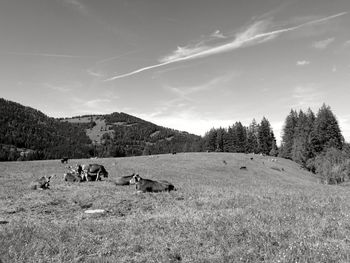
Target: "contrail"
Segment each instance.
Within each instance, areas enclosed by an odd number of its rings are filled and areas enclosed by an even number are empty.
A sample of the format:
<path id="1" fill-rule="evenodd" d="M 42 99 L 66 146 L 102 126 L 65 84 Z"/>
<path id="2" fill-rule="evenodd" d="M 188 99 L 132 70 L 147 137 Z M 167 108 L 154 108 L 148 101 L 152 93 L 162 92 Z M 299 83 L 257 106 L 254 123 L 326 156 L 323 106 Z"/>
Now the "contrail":
<path id="1" fill-rule="evenodd" d="M 137 70 L 124 74 L 118 75 L 107 79 L 104 81 L 109 81 L 118 79 L 130 76 L 155 68 L 161 67 L 170 64 L 188 60 L 199 58 L 230 51 L 236 49 L 243 47 L 247 45 L 256 40 L 264 40 L 266 41 L 272 39 L 271 37 L 276 36 L 283 33 L 296 30 L 306 26 L 321 23 L 347 14 L 347 12 L 343 12 L 334 15 L 319 19 L 311 21 L 292 27 L 276 30 L 269 32 L 253 35 L 255 36 L 240 39 L 239 37 L 235 37 L 237 38 L 231 42 L 215 47 L 210 47 L 202 51 L 199 51 L 196 53 L 182 57 L 175 58 L 161 63 L 141 68 Z"/>

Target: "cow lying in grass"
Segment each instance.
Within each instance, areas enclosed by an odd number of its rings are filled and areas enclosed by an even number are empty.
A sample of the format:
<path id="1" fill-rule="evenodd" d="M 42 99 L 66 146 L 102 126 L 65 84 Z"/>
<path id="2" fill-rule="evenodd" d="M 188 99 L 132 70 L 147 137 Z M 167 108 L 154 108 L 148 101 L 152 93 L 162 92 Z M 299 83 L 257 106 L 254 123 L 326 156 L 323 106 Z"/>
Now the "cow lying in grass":
<path id="1" fill-rule="evenodd" d="M 55 175 L 51 175 L 49 176 L 44 176 L 31 182 L 30 187 L 31 189 L 36 190 L 44 190 L 49 189 L 50 183 L 50 179 Z"/>
<path id="2" fill-rule="evenodd" d="M 145 179 L 141 178 L 137 173 L 136 175 L 134 175 L 130 181 L 130 184 L 136 184 L 136 188 L 138 193 L 143 192 L 143 193 L 148 192 L 156 192 L 169 191 L 176 190 L 176 188 L 170 183 L 166 181 L 154 181 L 149 179 Z"/>
<path id="3" fill-rule="evenodd" d="M 134 177 L 135 173 L 132 174 L 127 176 L 125 176 L 121 177 L 116 180 L 115 183 L 117 185 L 130 185 L 130 180 Z"/>
<path id="4" fill-rule="evenodd" d="M 83 180 L 89 181 L 89 178 L 91 178 L 91 182 L 95 177 L 95 181 L 101 180 L 101 175 L 106 178 L 108 177 L 108 173 L 104 167 L 103 165 L 95 164 L 88 164 L 82 166 L 78 165 L 78 171 L 81 176 Z"/>
<path id="5" fill-rule="evenodd" d="M 77 173 L 73 171 L 69 171 L 71 172 L 64 173 L 64 180 L 68 182 L 80 182 L 82 181 L 82 177 Z"/>

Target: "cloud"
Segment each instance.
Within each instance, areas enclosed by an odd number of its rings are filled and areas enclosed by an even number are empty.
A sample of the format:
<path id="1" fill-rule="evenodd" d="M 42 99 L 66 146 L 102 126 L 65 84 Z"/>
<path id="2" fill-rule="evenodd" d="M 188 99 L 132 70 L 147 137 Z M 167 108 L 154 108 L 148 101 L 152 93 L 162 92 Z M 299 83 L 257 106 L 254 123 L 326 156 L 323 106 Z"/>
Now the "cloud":
<path id="1" fill-rule="evenodd" d="M 231 73 L 222 75 L 211 79 L 208 81 L 199 85 L 196 85 L 188 87 L 172 87 L 166 86 L 168 89 L 178 94 L 183 97 L 187 96 L 188 95 L 206 90 L 214 89 L 218 88 L 218 85 L 221 85 L 228 82 L 235 77 L 239 75 L 239 73 L 234 72 L 236 73 Z"/>
<path id="2" fill-rule="evenodd" d="M 338 119 L 339 125 L 341 129 L 343 135 L 346 141 L 346 142 L 350 142 L 350 115 L 341 115 L 343 116 L 338 116 Z"/>
<path id="3" fill-rule="evenodd" d="M 305 60 L 300 60 L 302 61 L 297 61 L 296 65 L 299 66 L 305 66 L 310 64 L 312 62 Z"/>
<path id="4" fill-rule="evenodd" d="M 315 107 L 321 105 L 324 101 L 325 97 L 325 93 L 320 90 L 317 86 L 316 84 L 312 83 L 309 84 L 296 86 L 293 91 L 292 98 L 296 101 L 294 105 L 292 105 L 292 108 L 302 108 Z"/>
<path id="5" fill-rule="evenodd" d="M 62 92 L 62 93 L 71 91 L 77 89 L 81 88 L 82 86 L 83 85 L 79 82 L 74 82 L 73 80 L 73 82 L 62 84 L 57 84 L 47 83 L 41 84 L 46 88 L 48 88 L 52 90 Z"/>
<path id="6" fill-rule="evenodd" d="M 327 48 L 331 43 L 335 41 L 335 38 L 329 38 L 324 40 L 318 41 L 313 43 L 312 46 L 313 47 L 316 49 L 322 50 Z"/>
<path id="7" fill-rule="evenodd" d="M 223 39 L 227 38 L 224 34 L 219 31 L 221 30 L 217 30 L 210 35 L 212 38 L 216 38 Z"/>
<path id="8" fill-rule="evenodd" d="M 170 64 L 214 55 L 253 45 L 260 44 L 274 39 L 279 35 L 283 33 L 297 30 L 304 27 L 319 24 L 343 15 L 347 14 L 347 12 L 343 12 L 334 15 L 314 20 L 295 26 L 267 32 L 264 33 L 267 29 L 270 23 L 266 20 L 257 21 L 242 31 L 235 35 L 235 36 L 231 41 L 222 43 L 215 46 L 197 45 L 182 47 L 178 47 L 175 51 L 159 60 L 159 64 L 144 67 L 128 73 L 119 75 L 118 75 L 105 80 L 109 81 L 134 75 L 142 72 L 148 70 L 164 66 Z"/>
<path id="9" fill-rule="evenodd" d="M 86 6 L 79 0 L 63 0 L 63 2 L 71 6 L 80 12 L 85 15 L 88 15 L 89 13 L 89 12 Z"/>

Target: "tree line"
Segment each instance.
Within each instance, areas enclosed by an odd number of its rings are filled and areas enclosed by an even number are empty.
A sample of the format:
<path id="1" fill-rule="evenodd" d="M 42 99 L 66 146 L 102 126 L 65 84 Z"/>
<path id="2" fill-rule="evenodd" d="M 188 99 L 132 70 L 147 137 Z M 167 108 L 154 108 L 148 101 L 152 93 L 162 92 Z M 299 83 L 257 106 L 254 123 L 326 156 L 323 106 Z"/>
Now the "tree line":
<path id="1" fill-rule="evenodd" d="M 213 128 L 208 132 L 207 132 L 203 138 L 204 149 L 208 151 L 224 152 L 247 153 L 260 153 L 266 155 L 277 156 L 278 152 L 278 148 L 276 144 L 276 140 L 270 122 L 264 116 L 260 123 L 257 123 L 255 119 L 252 120 L 251 124 L 247 127 L 238 122 L 227 128 L 219 128 L 217 129 Z"/>
<path id="2" fill-rule="evenodd" d="M 281 146 L 279 150 L 279 156 L 285 158 L 293 160 L 314 173 L 318 174 L 324 183 L 338 183 L 348 179 L 350 175 L 350 149 L 349 144 L 345 143 L 344 137 L 343 137 L 336 117 L 329 106 L 323 104 L 316 114 L 316 116 L 310 108 L 306 112 L 291 110 L 285 121 L 282 138 Z"/>

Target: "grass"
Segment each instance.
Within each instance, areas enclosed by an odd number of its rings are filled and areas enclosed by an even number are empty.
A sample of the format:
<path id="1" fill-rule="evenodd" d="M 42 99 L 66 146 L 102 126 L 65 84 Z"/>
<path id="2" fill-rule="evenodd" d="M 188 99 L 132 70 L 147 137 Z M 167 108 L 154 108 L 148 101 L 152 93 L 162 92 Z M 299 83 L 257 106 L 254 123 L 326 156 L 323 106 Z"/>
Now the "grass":
<path id="1" fill-rule="evenodd" d="M 167 155 L 89 160 L 70 160 L 70 164 L 96 162 L 103 164 L 109 172 L 109 179 L 101 182 L 67 183 L 63 181 L 64 166 L 59 160 L 45 161 L 1 163 L 0 186 L 0 219 L 9 223 L 0 225 L 0 258 L 5 262 L 284 262 L 350 262 L 350 194 L 346 186 L 332 186 L 318 184 L 316 179 L 293 162 L 281 159 L 272 163 L 266 157 L 241 154 L 217 153 L 180 153 Z M 168 180 L 176 186 L 177 192 L 137 194 L 134 186 L 117 186 L 113 183 L 118 177 L 137 172 L 141 177 Z M 34 191 L 28 187 L 32 179 L 51 174 L 57 174 L 52 180 L 50 190 Z M 86 209 L 105 209 L 105 214 L 84 214 Z M 247 170 L 240 170 L 241 166 L 246 166 Z"/>

